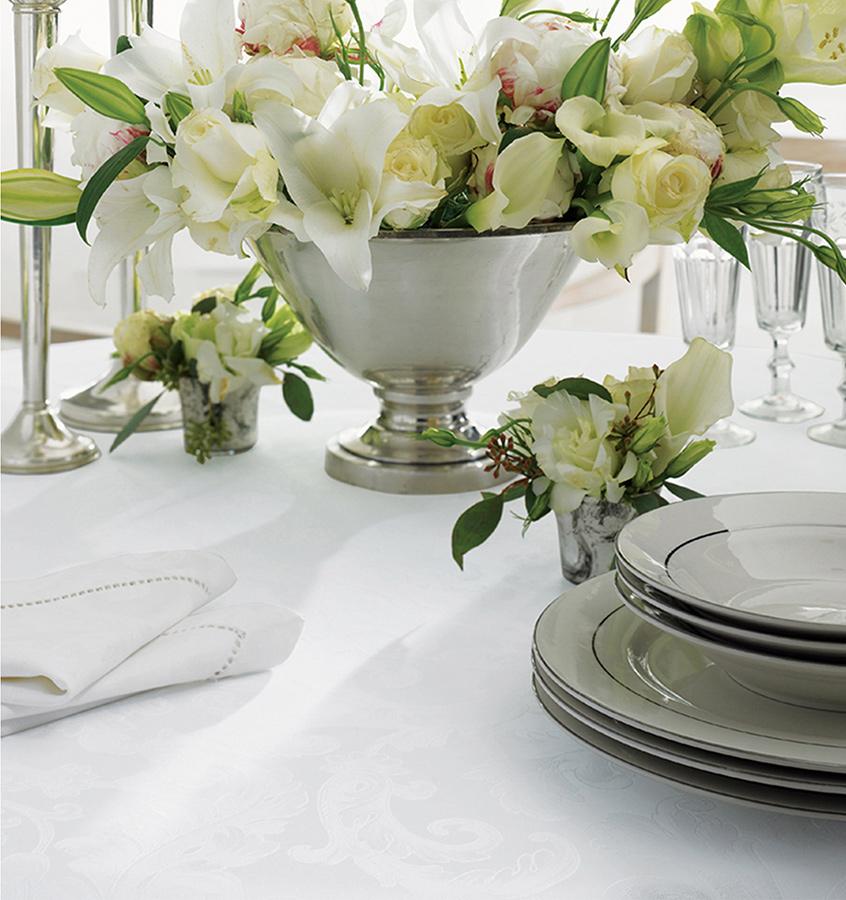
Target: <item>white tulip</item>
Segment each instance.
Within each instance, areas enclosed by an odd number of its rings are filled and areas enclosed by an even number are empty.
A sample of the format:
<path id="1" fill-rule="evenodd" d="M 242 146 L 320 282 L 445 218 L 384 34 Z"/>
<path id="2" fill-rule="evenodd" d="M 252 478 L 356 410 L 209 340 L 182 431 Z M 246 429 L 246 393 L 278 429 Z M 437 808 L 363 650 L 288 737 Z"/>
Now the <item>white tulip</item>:
<path id="1" fill-rule="evenodd" d="M 606 167 L 610 165 L 617 156 L 629 156 L 645 138 L 646 132 L 643 120 L 614 108 L 606 109 L 594 99 L 586 96 L 579 96 L 565 101 L 557 111 L 555 121 L 558 130 L 580 150 L 588 160 L 596 165 Z"/>
<path id="2" fill-rule="evenodd" d="M 564 146 L 564 140 L 551 138 L 540 132 L 534 132 L 510 143 L 496 158 L 491 178 L 491 192 L 470 206 L 466 213 L 467 222 L 478 231 L 494 230 L 500 227 L 522 228 L 541 213 L 555 177 Z"/>
<path id="3" fill-rule="evenodd" d="M 54 127 L 67 128 L 71 118 L 76 116 L 86 109 L 85 105 L 59 81 L 55 74 L 55 68 L 75 68 L 99 73 L 106 59 L 87 46 L 80 38 L 78 34 L 74 34 L 62 42 L 41 52 L 38 57 L 32 73 L 33 98 L 37 104 L 48 107 L 49 111 L 45 118 L 46 127 Z"/>
<path id="4" fill-rule="evenodd" d="M 654 243 L 674 243 L 689 239 L 698 226 L 703 214 L 704 206 L 712 181 L 710 168 L 698 158 L 688 155 L 673 156 L 663 150 L 664 142 L 657 138 L 650 138 L 637 151 L 615 167 L 610 178 L 611 191 L 615 200 L 637 204 L 646 212 L 649 222 L 649 240 Z"/>
<path id="5" fill-rule="evenodd" d="M 645 101 L 660 103 L 679 102 L 689 93 L 697 70 L 697 59 L 688 41 L 683 35 L 650 25 L 623 46 L 621 54 L 623 84 L 626 89 L 622 99 L 629 104 Z"/>
<path id="6" fill-rule="evenodd" d="M 642 250 L 649 242 L 649 221 L 645 210 L 636 203 L 611 199 L 602 205 L 600 211 L 576 222 L 571 232 L 571 246 L 576 255 L 589 262 L 599 262 L 607 268 L 626 269 L 631 265 L 634 255 Z"/>
<path id="7" fill-rule="evenodd" d="M 260 104 L 253 115 L 278 162 L 286 188 L 298 209 L 285 224 L 302 239 L 315 242 L 341 280 L 365 292 L 372 278 L 372 263 L 368 239 L 377 233 L 383 217 L 391 211 L 391 202 L 379 203 L 385 155 L 388 147 L 407 121 L 397 106 L 387 99 L 367 100 L 369 95 L 352 82 L 345 82 L 334 91 L 316 120 L 282 104 Z M 401 206 L 401 198 L 392 197 L 397 206 Z"/>

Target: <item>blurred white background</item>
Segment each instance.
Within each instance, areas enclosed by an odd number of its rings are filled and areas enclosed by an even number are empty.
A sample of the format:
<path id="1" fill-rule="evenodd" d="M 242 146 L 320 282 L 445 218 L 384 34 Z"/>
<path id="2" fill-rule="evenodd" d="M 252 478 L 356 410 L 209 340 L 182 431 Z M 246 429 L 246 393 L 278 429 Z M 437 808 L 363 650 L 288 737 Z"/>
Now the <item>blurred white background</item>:
<path id="1" fill-rule="evenodd" d="M 116 303 L 111 299 L 105 310 L 95 305 L 88 295 L 86 283 L 87 250 L 71 225 L 54 230 L 53 281 L 51 321 L 55 328 L 97 334 L 110 334 L 117 316 Z M 610 289 L 605 285 L 595 301 L 554 314 L 550 324 L 567 330 L 638 331 L 640 320 L 638 291 L 612 282 Z M 177 306 L 188 306 L 192 295 L 204 288 L 238 281 L 250 262 L 200 251 L 185 234 L 178 236 L 174 248 L 178 295 Z M 108 0 L 66 0 L 60 13 L 60 34 L 62 38 L 78 31 L 85 42 L 104 54 L 109 52 Z M 2 169 L 16 166 L 12 12 L 9 0 L 1 0 L 2 39 Z M 827 138 L 846 139 L 844 87 L 791 86 L 790 92 L 824 117 L 828 127 Z M 2 223 L 2 317 L 8 323 L 20 318 L 17 227 Z M 658 331 L 674 334 L 679 332 L 672 268 L 667 257 L 662 280 Z M 810 300 L 809 321 L 805 332 L 794 340 L 795 349 L 824 354 L 815 280 Z M 738 344 L 766 346 L 769 340 L 755 325 L 747 274 L 738 331 Z M 179 0 L 159 0 L 156 7 L 156 28 L 176 37 L 183 2 Z M 690 0 L 672 0 L 652 21 L 667 28 L 681 28 L 690 8 Z M 481 22 L 497 13 L 499 0 L 464 0 L 467 15 Z M 76 175 L 70 164 L 70 137 L 61 133 L 56 136 L 56 171 Z M 621 29 L 629 18 L 633 0 L 622 0 L 614 20 Z M 376 20 L 384 4 L 362 0 L 361 7 Z M 582 8 L 579 3 L 565 4 L 565 8 Z M 785 136 L 796 135 L 789 127 L 784 129 Z M 840 168 L 846 170 L 846 158 Z"/>

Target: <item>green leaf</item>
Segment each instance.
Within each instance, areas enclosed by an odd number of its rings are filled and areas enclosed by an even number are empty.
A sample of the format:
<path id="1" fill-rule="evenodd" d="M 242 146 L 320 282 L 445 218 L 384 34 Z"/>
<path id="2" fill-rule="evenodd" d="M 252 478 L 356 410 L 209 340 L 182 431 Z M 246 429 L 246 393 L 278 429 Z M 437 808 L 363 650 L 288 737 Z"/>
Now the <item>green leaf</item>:
<path id="1" fill-rule="evenodd" d="M 164 395 L 165 391 L 162 392 L 135 412 L 114 439 L 109 451 L 111 453 L 134 433 L 146 417 L 152 410 L 160 398 Z"/>
<path id="2" fill-rule="evenodd" d="M 132 125 L 142 126 L 149 128 L 150 124 L 142 101 L 122 82 L 114 77 L 82 69 L 59 67 L 53 70 L 59 81 L 85 104 L 95 111 L 109 118 Z"/>
<path id="3" fill-rule="evenodd" d="M 607 72 L 609 62 L 611 46 L 610 38 L 603 38 L 590 45 L 579 57 L 564 77 L 561 88 L 561 98 L 565 100 L 578 96 L 588 96 L 602 103 L 605 95 Z"/>
<path id="4" fill-rule="evenodd" d="M 696 491 L 678 484 L 668 482 L 664 482 L 663 486 L 673 494 L 682 500 L 687 500 L 700 498 L 704 496 L 704 495 Z"/>
<path id="5" fill-rule="evenodd" d="M 134 362 L 124 367 L 113 375 L 104 385 L 103 390 L 107 389 L 118 383 L 128 378 L 145 360 L 154 355 L 152 351 L 150 351 L 137 358 Z"/>
<path id="6" fill-rule="evenodd" d="M 283 396 L 286 403 L 293 414 L 304 421 L 308 421 L 313 417 L 314 405 L 311 391 L 306 381 L 291 372 L 286 372 L 283 378 Z"/>
<path id="7" fill-rule="evenodd" d="M 275 312 L 279 295 L 277 290 L 274 287 L 269 293 L 263 304 L 261 312 L 261 317 L 263 322 L 266 323 L 271 319 Z"/>
<path id="8" fill-rule="evenodd" d="M 303 364 L 295 363 L 291 362 L 290 365 L 296 368 L 304 374 L 308 378 L 326 383 L 327 378 L 315 369 L 310 366 Z"/>
<path id="9" fill-rule="evenodd" d="M 524 483 L 510 485 L 501 492 L 501 496 L 504 502 L 509 502 L 527 496 L 528 485 Z"/>
<path id="10" fill-rule="evenodd" d="M 656 493 L 647 493 L 638 495 L 628 498 L 638 515 L 668 505 L 668 501 Z"/>
<path id="11" fill-rule="evenodd" d="M 531 521 L 537 521 L 550 511 L 550 492 L 548 491 L 536 496 L 533 492 L 527 492 L 525 496 L 526 502 L 526 509 L 528 517 Z"/>
<path id="12" fill-rule="evenodd" d="M 249 270 L 237 287 L 234 296 L 234 302 L 237 306 L 247 300 L 251 293 L 253 287 L 258 279 L 264 271 L 260 263 L 256 262 Z"/>
<path id="13" fill-rule="evenodd" d="M 480 545 L 489 538 L 501 520 L 504 501 L 502 496 L 494 494 L 486 496 L 461 514 L 456 522 L 452 532 L 452 555 L 459 568 L 464 569 L 464 556 L 471 550 Z"/>
<path id="14" fill-rule="evenodd" d="M 192 305 L 191 312 L 197 314 L 209 314 L 217 307 L 217 299 L 215 295 L 208 295 L 210 296 L 203 297 Z"/>
<path id="15" fill-rule="evenodd" d="M 765 166 L 758 174 L 738 181 L 712 188 L 709 193 L 706 201 L 707 205 L 716 207 L 718 206 L 733 205 L 745 199 L 749 192 L 754 189 L 767 169 Z"/>
<path id="16" fill-rule="evenodd" d="M 600 20 L 596 18 L 579 11 L 568 12 L 549 9 L 533 9 L 515 16 L 518 21 L 522 21 L 532 16 L 537 15 L 552 14 L 568 19 L 573 22 L 594 25 Z"/>
<path id="17" fill-rule="evenodd" d="M 115 47 L 115 55 L 117 55 L 128 50 L 132 47 L 129 37 L 124 34 L 117 36 Z"/>
<path id="18" fill-rule="evenodd" d="M 78 204 L 76 220 L 78 232 L 87 244 L 87 227 L 99 201 L 104 193 L 123 171 L 144 149 L 149 141 L 149 135 L 145 135 L 136 138 L 103 163 L 90 179 L 82 193 Z"/>
<path id="19" fill-rule="evenodd" d="M 747 250 L 742 234 L 739 229 L 725 219 L 713 213 L 706 210 L 702 219 L 701 225 L 715 242 L 745 266 L 749 269 L 749 262 Z"/>
<path id="20" fill-rule="evenodd" d="M 609 402 L 613 402 L 612 397 L 608 390 L 602 385 L 589 379 L 578 377 L 562 379 L 552 386 L 542 384 L 536 385 L 532 390 L 544 398 L 554 393 L 564 390 L 572 396 L 582 400 L 587 400 L 590 395 L 596 395 Z"/>
<path id="21" fill-rule="evenodd" d="M 179 124 L 193 109 L 193 105 L 189 97 L 183 94 L 169 90 L 164 96 L 164 109 L 170 121 L 171 126 L 175 133 Z"/>

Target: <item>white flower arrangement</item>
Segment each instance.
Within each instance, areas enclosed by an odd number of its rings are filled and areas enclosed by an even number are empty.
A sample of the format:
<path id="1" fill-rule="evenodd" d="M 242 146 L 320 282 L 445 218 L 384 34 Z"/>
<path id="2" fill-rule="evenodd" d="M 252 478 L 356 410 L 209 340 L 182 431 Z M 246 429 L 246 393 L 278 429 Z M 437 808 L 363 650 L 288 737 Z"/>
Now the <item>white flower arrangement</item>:
<path id="1" fill-rule="evenodd" d="M 471 227 L 480 232 L 559 220 L 572 223 L 572 247 L 579 256 L 624 271 L 645 244 L 684 242 L 700 227 L 745 264 L 748 260 L 738 223 L 793 236 L 846 279 L 846 262 L 833 240 L 806 224 L 815 198 L 791 177 L 773 147 L 775 122 L 787 120 L 809 134 L 824 131 L 818 115 L 782 91 L 793 81 L 846 84 L 846 6 L 824 0 L 720 0 L 712 11 L 695 2 L 682 34 L 645 24 L 669 0 L 636 0 L 634 19 L 615 37 L 609 36 L 616 2 L 604 18 L 581 12 L 551 12 L 528 0 L 507 0 L 479 34 L 469 27 L 456 0 L 415 0 L 414 17 L 422 52 L 397 40 L 406 17 L 402 0 L 392 0 L 382 20 L 365 25 L 355 0 L 241 0 L 239 23 L 232 20 L 231 0 L 187 0 L 178 42 L 151 29 L 119 41 L 114 57 L 104 62 L 75 36 L 44 54 L 36 71 L 37 101 L 51 108 L 52 121 L 69 119 L 82 182 L 33 171 L 4 174 L 3 216 L 13 221 L 50 226 L 74 220 L 84 238 L 92 216 L 99 226 L 90 258 L 90 291 L 103 303 L 106 278 L 119 260 L 146 246 L 152 248 L 139 271 L 149 295 L 173 296 L 170 247 L 174 234 L 186 227 L 200 247 L 243 256 L 244 246 L 270 228 L 283 228 L 316 245 L 342 280 L 365 291 L 372 275 L 369 241 L 382 229 Z"/>
<path id="2" fill-rule="evenodd" d="M 701 495 L 675 482 L 712 451 L 716 442 L 701 437 L 709 427 L 732 412 L 731 355 L 696 337 L 683 356 L 664 369 L 630 367 L 624 380 L 607 375 L 601 384 L 583 377 L 547 380 L 526 393 L 508 395 L 518 405 L 500 416 L 500 425 L 473 441 L 444 429 L 429 429 L 423 436 L 442 446 L 462 445 L 486 450 L 490 471 L 515 479 L 498 493 L 489 492 L 459 517 L 452 533 L 453 558 L 463 568 L 464 555 L 487 539 L 499 524 L 506 502 L 522 499 L 525 504 L 524 529 L 551 511 L 561 515 L 576 510 L 587 497 L 631 505 L 639 513 L 668 503 L 660 493 L 664 489 L 682 499 Z"/>

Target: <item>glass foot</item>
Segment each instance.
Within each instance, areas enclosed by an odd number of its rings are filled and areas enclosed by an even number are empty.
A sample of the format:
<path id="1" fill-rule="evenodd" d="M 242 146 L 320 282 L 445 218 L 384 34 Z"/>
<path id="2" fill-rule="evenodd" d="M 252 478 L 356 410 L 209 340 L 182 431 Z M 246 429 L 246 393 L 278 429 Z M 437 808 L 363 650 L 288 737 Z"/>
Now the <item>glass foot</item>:
<path id="1" fill-rule="evenodd" d="M 77 391 L 63 395 L 60 410 L 63 420 L 72 426 L 89 431 L 118 433 L 135 412 L 162 390 L 160 383 L 142 381 L 131 377 L 108 388 L 104 386 L 121 367 L 117 362 L 99 381 Z M 137 430 L 143 432 L 177 429 L 183 424 L 178 393 L 167 392 Z"/>
<path id="2" fill-rule="evenodd" d="M 728 419 L 723 419 L 715 423 L 702 437 L 715 441 L 719 449 L 728 449 L 747 445 L 755 441 L 756 435 L 754 431 L 739 425 Z"/>
<path id="3" fill-rule="evenodd" d="M 813 440 L 825 444 L 846 449 L 846 419 L 842 419 L 834 422 L 825 423 L 813 426 L 807 430 L 807 435 Z"/>
<path id="4" fill-rule="evenodd" d="M 72 431 L 46 406 L 34 407 L 23 406 L 2 434 L 2 472 L 16 474 L 43 474 L 60 472 L 74 469 L 95 461 L 101 455 L 97 445 L 89 438 Z"/>
<path id="5" fill-rule="evenodd" d="M 740 412 L 753 418 L 781 423 L 798 423 L 818 417 L 823 413 L 824 408 L 818 404 L 793 394 L 770 394 L 747 402 L 739 406 Z"/>

